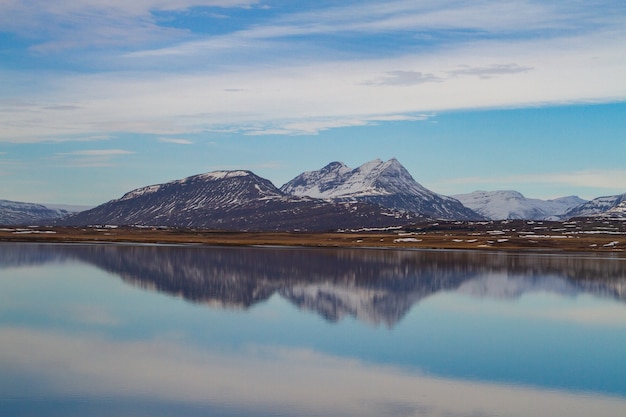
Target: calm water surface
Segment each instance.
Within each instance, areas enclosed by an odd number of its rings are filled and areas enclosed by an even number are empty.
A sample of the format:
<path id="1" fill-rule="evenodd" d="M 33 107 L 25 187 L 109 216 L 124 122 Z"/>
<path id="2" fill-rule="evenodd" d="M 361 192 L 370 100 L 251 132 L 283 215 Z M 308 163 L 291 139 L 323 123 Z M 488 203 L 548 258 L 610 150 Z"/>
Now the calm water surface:
<path id="1" fill-rule="evenodd" d="M 575 255 L 526 255 L 439 251 L 422 251 L 183 247 L 120 245 L 55 245 L 0 243 L 0 416 L 445 416 L 626 416 L 626 259 Z"/>

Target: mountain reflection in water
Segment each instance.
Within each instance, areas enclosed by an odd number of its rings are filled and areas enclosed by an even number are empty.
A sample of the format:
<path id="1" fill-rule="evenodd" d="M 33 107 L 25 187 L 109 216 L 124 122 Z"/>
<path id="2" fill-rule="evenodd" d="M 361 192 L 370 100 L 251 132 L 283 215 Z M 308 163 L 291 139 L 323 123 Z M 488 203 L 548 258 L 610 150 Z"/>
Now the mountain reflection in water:
<path id="1" fill-rule="evenodd" d="M 626 260 L 618 258 L 562 255 L 491 253 L 460 251 L 421 251 L 275 248 L 232 248 L 144 245 L 59 245 L 12 244 L 3 246 L 0 255 L 0 267 L 40 264 L 78 259 L 120 276 L 124 281 L 138 287 L 184 297 L 188 301 L 229 309 L 246 309 L 277 294 L 302 309 L 314 311 L 332 323 L 349 315 L 372 325 L 382 324 L 392 327 L 404 317 L 412 306 L 435 293 L 457 291 L 474 296 L 513 299 L 533 290 L 568 296 L 587 294 L 626 302 Z"/>
<path id="2" fill-rule="evenodd" d="M 439 251 L 266 248 L 94 244 L 86 245 L 0 243 L 0 416 L 118 417 L 218 416 L 341 416 L 350 417 L 413 416 L 418 417 L 623 416 L 626 405 L 624 352 L 626 348 L 626 259 L 613 256 L 558 255 Z"/>

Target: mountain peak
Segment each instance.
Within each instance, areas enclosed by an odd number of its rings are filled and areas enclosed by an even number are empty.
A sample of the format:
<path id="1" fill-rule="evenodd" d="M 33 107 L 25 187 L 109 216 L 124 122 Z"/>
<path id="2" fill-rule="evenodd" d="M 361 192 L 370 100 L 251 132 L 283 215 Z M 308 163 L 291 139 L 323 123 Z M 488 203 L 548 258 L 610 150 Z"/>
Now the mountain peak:
<path id="1" fill-rule="evenodd" d="M 396 158 L 392 158 L 384 162 L 380 158 L 365 163 L 355 169 L 351 169 L 342 164 L 332 163 L 317 171 L 305 172 L 284 185 L 280 188 L 284 193 L 296 196 L 305 196 L 337 201 L 362 201 L 393 209 L 401 210 L 435 218 L 474 219 L 481 218 L 455 200 L 432 192 L 419 184 Z"/>
<path id="2" fill-rule="evenodd" d="M 320 172 L 327 173 L 325 174 L 332 173 L 336 173 L 340 174 L 351 170 L 350 168 L 346 166 L 343 162 L 335 161 L 330 163 L 321 169 Z"/>

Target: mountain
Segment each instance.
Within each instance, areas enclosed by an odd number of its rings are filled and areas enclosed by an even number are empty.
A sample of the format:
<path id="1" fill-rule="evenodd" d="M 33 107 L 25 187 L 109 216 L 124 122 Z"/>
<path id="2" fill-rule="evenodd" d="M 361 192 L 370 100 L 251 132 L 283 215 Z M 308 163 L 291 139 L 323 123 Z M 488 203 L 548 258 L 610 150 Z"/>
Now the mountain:
<path id="1" fill-rule="evenodd" d="M 161 184 L 144 187 L 128 192 L 120 198 L 61 220 L 60 225 L 134 225 L 202 228 L 226 230 L 247 230 L 266 231 L 289 230 L 331 230 L 343 228 L 383 227 L 398 226 L 419 220 L 418 216 L 391 210 L 365 203 L 331 203 L 324 200 L 286 195 L 267 180 L 247 171 L 215 171 Z"/>
<path id="2" fill-rule="evenodd" d="M 68 210 L 60 209 L 55 209 L 47 207 L 41 204 L 22 202 L 18 202 L 6 200 L 0 200 L 0 225 L 12 226 L 39 225 L 43 223 L 51 223 L 56 219 L 60 218 L 69 214 Z"/>
<path id="3" fill-rule="evenodd" d="M 507 190 L 501 190 L 499 191 L 475 191 L 471 193 L 454 195 L 453 197 L 460 201 L 464 205 L 485 217 L 492 220 L 522 219 L 529 220 L 554 220 L 562 218 L 566 212 L 577 206 L 587 201 L 575 196 L 571 196 L 548 200 L 533 199 L 527 198 L 517 191 Z"/>
<path id="4" fill-rule="evenodd" d="M 409 212 L 436 219 L 457 220 L 474 220 L 482 218 L 478 214 L 462 205 L 458 200 L 432 192 L 416 182 L 404 167 L 394 158 L 384 162 L 379 159 L 365 163 L 357 168 L 352 169 L 340 162 L 333 162 L 319 170 L 302 173 L 281 187 L 281 191 L 287 194 L 295 196 L 305 196 L 337 202 L 347 202 L 358 201 L 376 204 L 382 207 Z"/>
<path id="5" fill-rule="evenodd" d="M 568 211 L 565 215 L 567 218 L 578 217 L 608 217 L 613 218 L 626 219 L 626 192 L 625 194 L 610 196 L 606 196 L 597 198 L 580 205 Z"/>

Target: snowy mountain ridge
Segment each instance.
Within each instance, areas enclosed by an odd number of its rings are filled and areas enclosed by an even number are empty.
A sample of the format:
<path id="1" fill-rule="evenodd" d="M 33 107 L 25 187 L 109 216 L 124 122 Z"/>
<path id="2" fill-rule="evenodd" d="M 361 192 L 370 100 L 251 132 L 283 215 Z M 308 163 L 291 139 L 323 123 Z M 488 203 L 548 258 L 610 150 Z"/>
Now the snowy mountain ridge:
<path id="1" fill-rule="evenodd" d="M 324 199 L 330 201 L 364 201 L 388 208 L 410 212 L 437 219 L 469 220 L 480 219 L 480 215 L 465 207 L 456 199 L 435 193 L 427 189 L 417 182 L 397 159 L 393 158 L 385 162 L 379 159 L 367 162 L 353 170 L 341 162 L 332 162 L 319 170 L 304 172 L 282 186 L 281 191 L 287 194 L 300 197 L 305 196 Z"/>
<path id="2" fill-rule="evenodd" d="M 599 197 L 571 209 L 564 215 L 568 218 L 577 217 L 595 217 L 604 216 L 614 218 L 626 219 L 626 194 Z"/>

